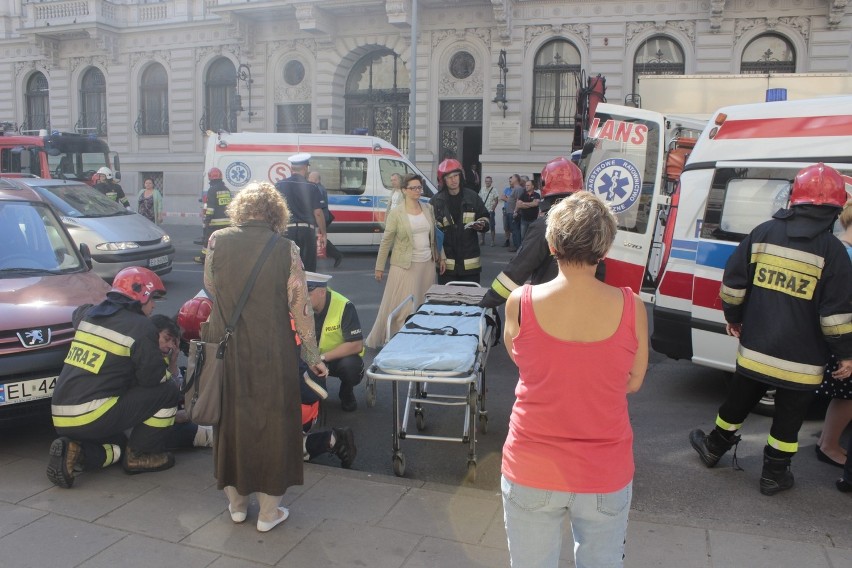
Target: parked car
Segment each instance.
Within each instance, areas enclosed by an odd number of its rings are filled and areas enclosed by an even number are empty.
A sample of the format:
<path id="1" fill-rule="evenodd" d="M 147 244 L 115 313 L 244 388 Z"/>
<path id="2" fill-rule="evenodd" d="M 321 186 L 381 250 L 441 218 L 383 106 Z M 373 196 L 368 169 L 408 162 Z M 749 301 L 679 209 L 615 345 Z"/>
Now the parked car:
<path id="1" fill-rule="evenodd" d="M 143 266 L 161 275 L 171 272 L 175 250 L 167 233 L 143 216 L 131 211 L 87 185 L 78 181 L 50 180 L 38 178 L 22 178 L 15 180 L 35 190 L 42 198 L 56 208 L 75 242 L 79 244 L 87 244 L 90 250 L 94 272 L 109 281 L 121 270 L 130 266 Z"/>
<path id="2" fill-rule="evenodd" d="M 56 213 L 37 192 L 16 180 L 0 179 L 0 423 L 38 413 L 47 414 L 56 378 L 61 370 L 74 334 L 71 314 L 81 304 L 102 302 L 110 286 L 87 265 L 88 247 L 82 244 L 78 250 Z"/>

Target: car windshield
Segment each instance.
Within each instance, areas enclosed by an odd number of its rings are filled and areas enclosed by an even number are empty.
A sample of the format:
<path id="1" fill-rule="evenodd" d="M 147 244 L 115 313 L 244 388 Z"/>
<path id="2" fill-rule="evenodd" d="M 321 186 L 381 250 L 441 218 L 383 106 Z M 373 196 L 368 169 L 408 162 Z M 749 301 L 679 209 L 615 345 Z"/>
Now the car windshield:
<path id="1" fill-rule="evenodd" d="M 77 183 L 38 186 L 33 188 L 65 216 L 75 218 L 105 217 L 132 214 L 115 201 L 96 190 L 84 184 Z"/>
<path id="2" fill-rule="evenodd" d="M 0 201 L 0 241 L 3 245 L 0 249 L 0 278 L 18 277 L 29 274 L 64 273 L 80 271 L 86 269 L 75 249 L 75 245 L 70 239 L 56 216 L 46 204 L 14 201 Z"/>

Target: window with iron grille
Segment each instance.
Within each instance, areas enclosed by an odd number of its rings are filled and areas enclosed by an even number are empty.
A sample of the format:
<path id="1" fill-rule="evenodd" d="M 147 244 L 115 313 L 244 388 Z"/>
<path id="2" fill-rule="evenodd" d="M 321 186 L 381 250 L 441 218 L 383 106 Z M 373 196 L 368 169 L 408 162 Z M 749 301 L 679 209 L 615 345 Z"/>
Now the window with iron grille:
<path id="1" fill-rule="evenodd" d="M 557 39 L 544 44 L 536 53 L 533 75 L 532 128 L 546 128 L 569 129 L 574 127 L 577 91 L 579 87 L 580 55 L 576 47 L 567 40 Z"/>
<path id="2" fill-rule="evenodd" d="M 207 73 L 205 84 L 205 103 L 204 114 L 202 118 L 202 130 L 236 132 L 236 114 L 240 107 L 240 103 L 237 93 L 237 79 L 235 66 L 229 59 L 222 57 L 212 63 Z"/>
<path id="3" fill-rule="evenodd" d="M 49 84 L 44 74 L 40 72 L 36 72 L 31 76 L 27 82 L 25 97 L 26 103 L 27 115 L 22 126 L 22 130 L 30 130 L 49 129 Z"/>
<path id="4" fill-rule="evenodd" d="M 153 63 L 145 69 L 142 75 L 140 87 L 140 108 L 135 127 L 137 133 L 141 135 L 165 135 L 169 134 L 168 103 L 168 77 L 165 69 L 160 63 Z"/>
<path id="5" fill-rule="evenodd" d="M 276 132 L 311 133 L 311 103 L 300 103 L 298 104 L 285 104 L 277 105 L 276 110 Z"/>
<path id="6" fill-rule="evenodd" d="M 106 88 L 105 77 L 99 69 L 92 67 L 85 72 L 81 81 L 80 96 L 81 113 L 76 126 L 78 132 L 103 136 L 107 134 L 107 121 Z"/>
<path id="7" fill-rule="evenodd" d="M 791 73 L 796 72 L 796 55 L 792 44 L 785 38 L 776 34 L 765 34 L 757 37 L 748 44 L 743 52 L 741 63 L 741 73 L 746 74 Z"/>
<path id="8" fill-rule="evenodd" d="M 649 38 L 639 46 L 634 57 L 633 68 L 633 93 L 638 92 L 638 87 L 641 75 L 683 75 L 685 71 L 684 54 L 679 44 L 669 37 L 660 35 Z"/>
<path id="9" fill-rule="evenodd" d="M 442 100 L 440 103 L 440 122 L 444 123 L 448 122 L 459 123 L 464 122 L 477 123 L 481 123 L 483 118 L 483 106 L 481 100 Z"/>

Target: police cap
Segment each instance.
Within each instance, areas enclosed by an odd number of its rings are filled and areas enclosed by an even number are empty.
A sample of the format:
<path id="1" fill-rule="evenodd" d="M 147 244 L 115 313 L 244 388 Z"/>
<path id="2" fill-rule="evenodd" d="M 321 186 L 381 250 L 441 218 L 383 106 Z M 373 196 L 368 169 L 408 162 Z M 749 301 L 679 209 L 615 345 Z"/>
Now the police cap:
<path id="1" fill-rule="evenodd" d="M 305 272 L 307 283 L 309 289 L 320 287 L 327 287 L 329 280 L 333 277 L 330 275 L 321 274 L 308 271 Z"/>
<path id="2" fill-rule="evenodd" d="M 293 166 L 308 166 L 312 155 L 308 153 L 299 153 L 289 157 L 288 159 L 292 167 Z"/>

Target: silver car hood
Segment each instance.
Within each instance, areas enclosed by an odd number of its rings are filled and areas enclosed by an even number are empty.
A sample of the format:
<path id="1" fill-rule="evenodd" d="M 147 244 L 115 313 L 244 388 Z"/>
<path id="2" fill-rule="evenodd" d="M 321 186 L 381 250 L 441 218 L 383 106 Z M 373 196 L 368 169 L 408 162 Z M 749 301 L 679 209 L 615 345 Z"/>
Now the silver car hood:
<path id="1" fill-rule="evenodd" d="M 107 217 L 81 218 L 73 218 L 63 217 L 63 221 L 77 243 L 86 243 L 94 250 L 94 246 L 100 243 L 111 242 L 123 242 L 130 241 L 139 242 L 160 240 L 166 233 L 158 226 L 137 212 L 129 215 L 119 215 Z"/>

